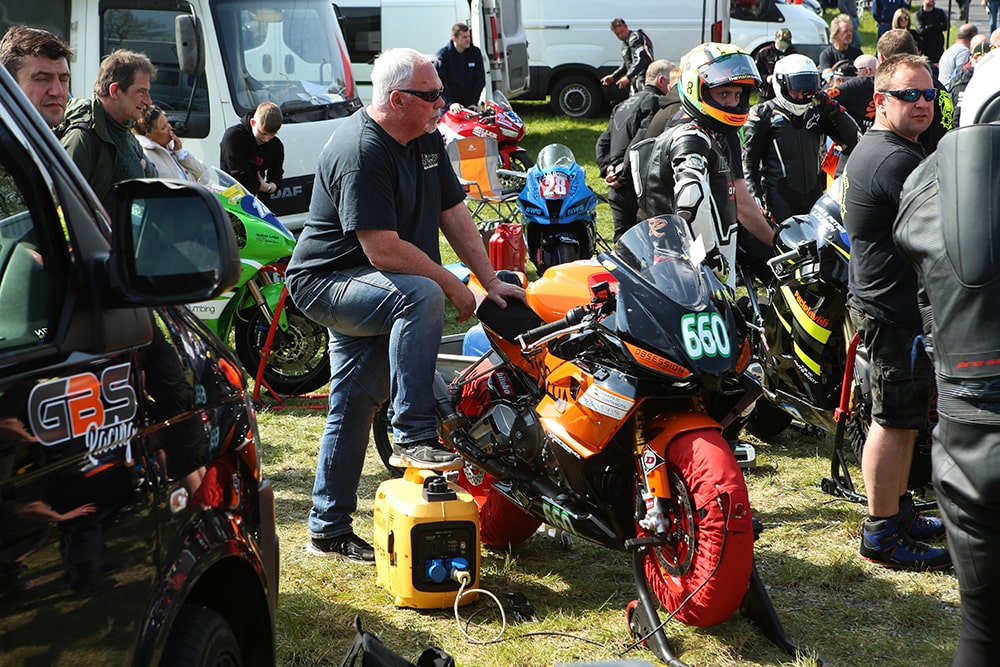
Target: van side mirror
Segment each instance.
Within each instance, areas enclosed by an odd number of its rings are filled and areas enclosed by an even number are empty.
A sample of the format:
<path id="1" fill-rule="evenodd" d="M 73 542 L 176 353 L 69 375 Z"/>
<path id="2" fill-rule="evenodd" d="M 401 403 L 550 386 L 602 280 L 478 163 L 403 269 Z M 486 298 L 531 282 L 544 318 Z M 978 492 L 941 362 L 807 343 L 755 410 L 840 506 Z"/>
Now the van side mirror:
<path id="1" fill-rule="evenodd" d="M 179 70 L 182 74 L 201 74 L 204 69 L 205 62 L 200 23 L 194 15 L 177 15 L 175 19 L 175 39 Z"/>
<path id="2" fill-rule="evenodd" d="M 200 185 L 153 179 L 136 179 L 115 185 L 112 202 L 112 249 L 107 265 L 113 299 L 122 305 L 143 306 L 181 304 L 211 299 L 231 288 L 237 282 L 240 272 L 239 252 L 229 217 L 216 195 Z"/>

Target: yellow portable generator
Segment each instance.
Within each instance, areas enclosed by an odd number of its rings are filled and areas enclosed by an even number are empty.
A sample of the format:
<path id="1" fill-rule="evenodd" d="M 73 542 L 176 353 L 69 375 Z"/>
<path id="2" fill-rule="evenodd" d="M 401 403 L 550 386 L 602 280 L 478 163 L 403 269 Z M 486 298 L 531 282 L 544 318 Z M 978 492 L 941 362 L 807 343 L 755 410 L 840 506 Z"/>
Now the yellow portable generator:
<path id="1" fill-rule="evenodd" d="M 374 544 L 377 581 L 393 598 L 395 606 L 427 609 L 452 607 L 463 580 L 467 581 L 466 588 L 477 588 L 479 583 L 480 545 L 477 507 L 471 495 L 433 471 L 408 468 L 402 478 L 387 480 L 378 487 L 374 507 Z M 479 597 L 475 593 L 463 596 L 460 605 L 473 601 Z"/>

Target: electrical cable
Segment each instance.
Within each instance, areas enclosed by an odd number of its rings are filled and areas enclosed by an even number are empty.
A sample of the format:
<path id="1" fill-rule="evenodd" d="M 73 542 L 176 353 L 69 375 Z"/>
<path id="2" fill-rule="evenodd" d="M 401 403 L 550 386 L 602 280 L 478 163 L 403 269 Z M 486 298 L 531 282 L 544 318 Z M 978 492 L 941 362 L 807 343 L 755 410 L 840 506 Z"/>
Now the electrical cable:
<path id="1" fill-rule="evenodd" d="M 460 631 L 468 642 L 479 645 L 486 645 L 499 642 L 504 635 L 507 625 L 506 615 L 501 602 L 492 592 L 480 588 L 466 589 L 465 587 L 471 583 L 472 578 L 469 572 L 465 570 L 452 569 L 450 577 L 460 583 L 460 587 L 455 599 L 453 607 L 455 619 Z M 492 599 L 499 609 L 501 618 L 501 629 L 494 638 L 485 641 L 474 639 L 463 626 L 459 612 L 460 602 L 464 596 L 472 593 L 480 593 Z"/>
<path id="2" fill-rule="evenodd" d="M 479 645 L 487 645 L 502 642 L 507 626 L 507 619 L 502 603 L 492 592 L 482 588 L 466 589 L 465 587 L 471 583 L 471 574 L 465 570 L 453 569 L 449 576 L 460 584 L 453 607 L 454 615 L 458 628 L 468 642 Z M 492 599 L 501 613 L 501 629 L 491 640 L 475 640 L 463 626 L 458 607 L 463 597 L 472 593 L 480 593 Z M 716 563 L 711 573 L 664 619 L 648 633 L 623 650 L 617 653 L 605 644 L 580 636 L 554 631 L 539 631 L 520 634 L 519 638 L 548 635 L 573 639 L 604 648 L 614 655 L 620 657 L 644 645 L 647 640 L 666 625 L 716 574 L 721 564 L 721 558 Z M 728 532 L 728 514 L 721 497 L 729 494 L 721 494 L 716 499 L 725 518 L 720 553 L 724 553 Z"/>

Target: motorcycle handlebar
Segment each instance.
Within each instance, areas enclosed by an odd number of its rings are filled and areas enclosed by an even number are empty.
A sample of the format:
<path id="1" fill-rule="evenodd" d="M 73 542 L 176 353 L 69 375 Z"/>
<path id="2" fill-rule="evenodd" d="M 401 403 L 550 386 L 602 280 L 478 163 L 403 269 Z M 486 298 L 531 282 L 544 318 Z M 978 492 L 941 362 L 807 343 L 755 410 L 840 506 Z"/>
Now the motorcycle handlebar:
<path id="1" fill-rule="evenodd" d="M 522 334 L 517 337 L 517 342 L 524 348 L 538 341 L 545 337 L 577 324 L 582 321 L 587 312 L 586 308 L 582 306 L 577 306 L 570 310 L 564 318 L 532 329 Z"/>
<path id="2" fill-rule="evenodd" d="M 788 272 L 789 268 L 782 266 L 787 262 L 796 260 L 815 254 L 815 241 L 810 241 L 801 243 L 791 250 L 776 256 L 767 260 L 767 263 L 776 276 L 780 277 L 784 275 Z"/>

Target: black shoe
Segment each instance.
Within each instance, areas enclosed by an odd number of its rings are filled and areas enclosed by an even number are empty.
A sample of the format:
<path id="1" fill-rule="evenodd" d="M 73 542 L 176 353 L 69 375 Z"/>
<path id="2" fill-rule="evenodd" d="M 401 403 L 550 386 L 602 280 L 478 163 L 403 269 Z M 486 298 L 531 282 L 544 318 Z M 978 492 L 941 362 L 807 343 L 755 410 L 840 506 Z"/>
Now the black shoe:
<path id="1" fill-rule="evenodd" d="M 907 493 L 900 498 L 898 522 L 902 530 L 911 538 L 918 541 L 939 539 L 945 536 L 945 528 L 941 520 L 935 517 L 926 516 L 916 511 L 914 507 L 911 493 Z"/>
<path id="2" fill-rule="evenodd" d="M 877 521 L 865 520 L 859 552 L 863 559 L 892 569 L 919 571 L 945 569 L 951 566 L 950 554 L 947 549 L 936 548 L 912 539 L 903 531 L 896 517 Z"/>
<path id="3" fill-rule="evenodd" d="M 355 563 L 366 564 L 373 564 L 375 560 L 373 547 L 352 532 L 347 534 L 331 538 L 311 538 L 307 548 L 307 552 L 324 557 L 340 557 Z"/>
<path id="4" fill-rule="evenodd" d="M 390 457 L 389 464 L 395 467 L 409 467 L 434 470 L 457 470 L 463 468 L 463 460 L 458 454 L 443 447 L 437 439 L 426 439 L 412 443 L 400 445 L 392 444 L 393 453 Z"/>

